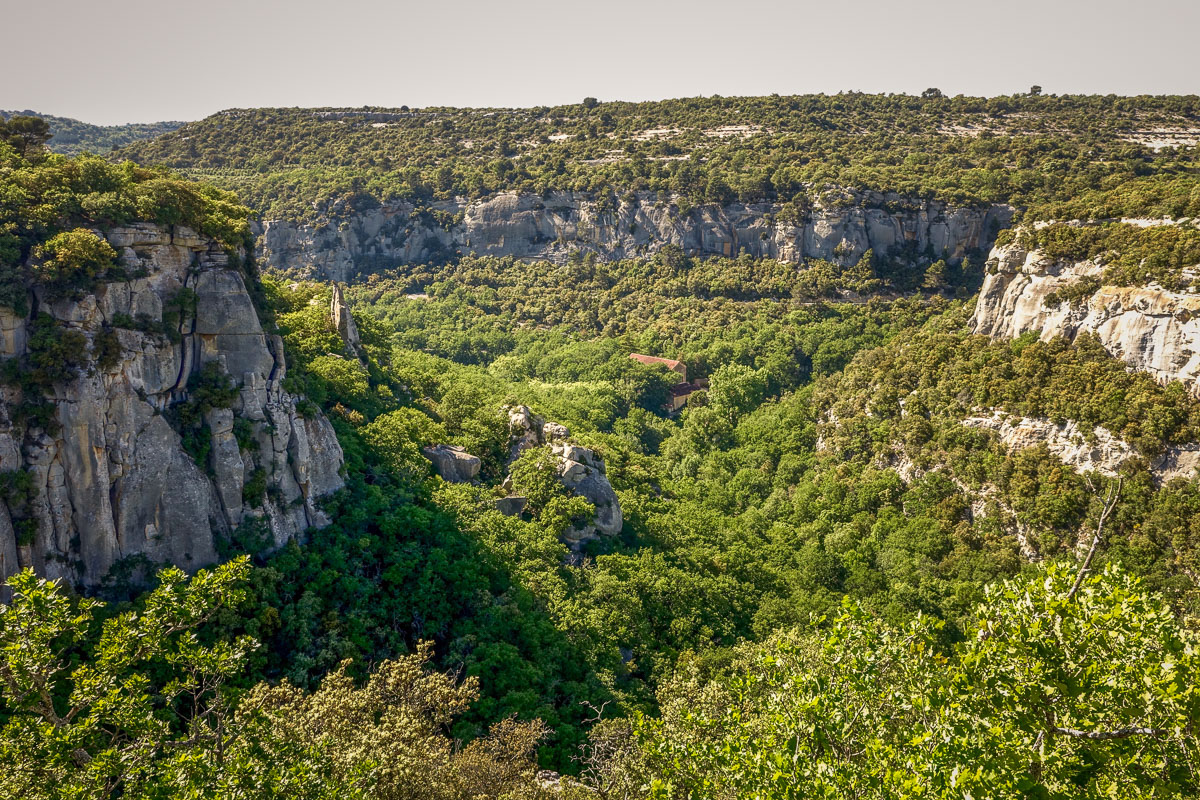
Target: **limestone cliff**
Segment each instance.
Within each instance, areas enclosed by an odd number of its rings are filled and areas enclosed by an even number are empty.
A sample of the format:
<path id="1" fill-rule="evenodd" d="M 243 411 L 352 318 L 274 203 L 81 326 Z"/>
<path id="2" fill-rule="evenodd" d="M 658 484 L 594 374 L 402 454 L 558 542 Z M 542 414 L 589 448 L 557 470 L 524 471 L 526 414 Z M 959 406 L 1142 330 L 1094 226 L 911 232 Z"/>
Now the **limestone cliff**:
<path id="1" fill-rule="evenodd" d="M 1103 427 L 1096 427 L 1089 433 L 1075 421 L 1069 420 L 1059 423 L 1044 418 L 1012 417 L 1001 411 L 995 411 L 990 415 L 971 416 L 963 420 L 963 425 L 982 430 L 994 431 L 1010 452 L 1043 445 L 1067 466 L 1080 473 L 1096 472 L 1115 478 L 1126 461 L 1141 458 L 1134 447 Z M 1165 483 L 1177 478 L 1191 479 L 1200 465 L 1200 445 L 1189 445 L 1180 447 L 1169 447 L 1147 465 L 1152 475 L 1158 483 Z"/>
<path id="2" fill-rule="evenodd" d="M 303 413 L 282 386 L 286 368 L 281 339 L 265 334 L 242 276 L 217 244 L 185 228 L 138 225 L 100 231 L 120 255 L 120 264 L 130 280 L 102 283 L 80 299 L 51 301 L 40 288 L 31 291 L 29 317 L 0 312 L 0 357 L 11 360 L 28 354 L 37 315 L 49 314 L 58 329 L 82 334 L 93 359 L 51 390 L 52 419 L 30 422 L 22 410 L 38 400 L 9 385 L 0 392 L 0 473 L 29 475 L 29 491 L 6 493 L 0 506 L 0 576 L 30 565 L 40 574 L 97 587 L 117 563 L 146 560 L 194 569 L 217 560 L 217 542 L 245 520 L 262 519 L 275 545 L 328 522 L 314 501 L 341 487 L 342 452 L 330 423 L 319 412 Z M 188 433 L 190 447 L 186 450 L 177 412 L 189 403 L 189 381 L 211 362 L 220 366 L 205 373 L 223 375 L 233 401 L 207 407 Z M 178 302 L 182 313 L 163 313 Z"/>
<path id="3" fill-rule="evenodd" d="M 679 199 L 647 192 L 633 193 L 620 200 L 573 192 L 554 192 L 546 196 L 506 193 L 485 201 L 444 201 L 420 212 L 406 202 L 353 214 L 340 221 L 307 225 L 272 220 L 259 226 L 259 261 L 267 268 L 293 271 L 308 277 L 345 281 L 382 268 L 464 254 L 564 260 L 573 249 L 595 252 L 606 260 L 647 255 L 673 244 L 689 254 L 735 256 L 741 253 L 793 262 L 816 257 L 851 266 L 870 248 L 879 256 L 909 251 L 954 261 L 975 250 L 988 250 L 998 230 L 1007 226 L 1013 211 L 1003 206 L 981 209 L 948 207 L 944 204 L 869 193 L 848 193 L 836 203 L 818 204 L 798 220 L 786 220 L 778 203 L 685 206 Z"/>
<path id="4" fill-rule="evenodd" d="M 1028 251 L 1014 243 L 994 248 L 988 260 L 988 269 L 971 324 L 973 332 L 995 337 L 1011 338 L 1036 330 L 1044 341 L 1059 335 L 1072 340 L 1083 332 L 1094 333 L 1109 353 L 1125 361 L 1131 368 L 1150 373 L 1161 381 L 1179 380 L 1195 392 L 1200 392 L 1200 300 L 1200 295 L 1170 291 L 1154 284 L 1133 287 L 1102 285 L 1103 265 L 1088 261 L 1075 263 L 1052 259 L 1039 250 Z M 1096 284 L 1073 302 L 1048 303 L 1049 295 L 1088 278 Z"/>

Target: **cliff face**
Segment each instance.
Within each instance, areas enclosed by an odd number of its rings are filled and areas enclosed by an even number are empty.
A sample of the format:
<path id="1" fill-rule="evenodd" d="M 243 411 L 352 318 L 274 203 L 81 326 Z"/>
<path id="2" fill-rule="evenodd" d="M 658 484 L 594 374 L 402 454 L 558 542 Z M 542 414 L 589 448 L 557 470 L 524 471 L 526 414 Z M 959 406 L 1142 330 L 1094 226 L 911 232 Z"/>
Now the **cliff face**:
<path id="1" fill-rule="evenodd" d="M 454 201 L 435 204 L 433 213 L 420 213 L 405 203 L 355 214 L 339 224 L 304 225 L 283 221 L 265 222 L 259 229 L 259 262 L 268 267 L 336 281 L 348 281 L 360 274 L 400 264 L 417 263 L 457 253 L 562 260 L 575 248 L 593 252 L 608 260 L 651 254 L 670 244 L 690 254 L 737 256 L 740 252 L 792 262 L 816 258 L 854 265 L 869 248 L 881 256 L 908 248 L 955 262 L 973 250 L 989 248 L 996 233 L 1011 220 L 1012 210 L 998 205 L 989 209 L 952 208 L 938 202 L 903 200 L 865 193 L 854 194 L 848 206 L 816 208 L 795 224 L 776 219 L 783 207 L 774 203 L 703 205 L 681 212 L 677 198 L 660 200 L 654 193 L 637 193 L 612 205 L 582 193 L 557 192 L 546 196 L 507 193 L 479 202 Z"/>
<path id="2" fill-rule="evenodd" d="M 0 472 L 30 475 L 33 490 L 17 498 L 9 491 L 0 505 L 0 576 L 30 565 L 41 574 L 90 586 L 99 585 L 115 565 L 134 556 L 194 569 L 217 560 L 216 541 L 250 518 L 262 518 L 275 546 L 327 522 L 313 501 L 341 487 L 342 452 L 329 421 L 318 413 L 304 415 L 281 385 L 286 370 L 281 340 L 264 332 L 242 277 L 216 244 L 186 229 L 139 225 L 105 231 L 131 281 L 103 283 L 81 299 L 49 302 L 40 289 L 34 292 L 28 319 L 0 312 L 0 358 L 16 358 L 28 353 L 35 315 L 47 313 L 63 328 L 83 334 L 92 354 L 118 341 L 119 355 L 78 370 L 72 379 L 53 384 L 53 421 L 43 425 L 23 423 L 20 409 L 32 399 L 10 386 L 0 392 Z M 189 402 L 188 380 L 214 361 L 236 389 L 233 401 L 208 408 L 188 432 L 191 453 L 185 448 L 176 410 Z M 177 333 L 164 329 L 164 306 L 183 295 L 194 299 L 194 306 L 180 315 Z"/>
<path id="3" fill-rule="evenodd" d="M 1125 462 L 1138 457 L 1135 448 L 1103 427 L 1095 427 L 1089 435 L 1077 422 L 1070 420 L 1060 423 L 1044 418 L 1012 418 L 999 410 L 988 416 L 972 416 L 962 421 L 964 425 L 977 429 L 994 431 L 1009 450 L 1014 451 L 1044 445 L 1067 466 L 1080 473 L 1096 471 L 1109 477 L 1116 477 L 1120 468 Z M 1190 445 L 1181 447 L 1169 447 L 1147 465 L 1156 482 L 1165 483 L 1178 477 L 1191 478 L 1200 464 L 1200 446 Z"/>
<path id="4" fill-rule="evenodd" d="M 1152 284 L 1142 287 L 1100 286 L 1077 302 L 1047 305 L 1047 295 L 1088 278 L 1098 278 L 1104 269 L 1091 261 L 1076 263 L 1057 261 L 1036 250 L 1029 252 L 1014 244 L 994 248 L 989 258 L 988 269 L 971 324 L 974 332 L 990 336 L 1009 338 L 1037 330 L 1044 341 L 1059 335 L 1072 340 L 1083 332 L 1094 333 L 1109 353 L 1125 361 L 1131 368 L 1150 373 L 1161 381 L 1179 380 L 1196 393 L 1200 390 L 1200 296 L 1167 290 Z"/>

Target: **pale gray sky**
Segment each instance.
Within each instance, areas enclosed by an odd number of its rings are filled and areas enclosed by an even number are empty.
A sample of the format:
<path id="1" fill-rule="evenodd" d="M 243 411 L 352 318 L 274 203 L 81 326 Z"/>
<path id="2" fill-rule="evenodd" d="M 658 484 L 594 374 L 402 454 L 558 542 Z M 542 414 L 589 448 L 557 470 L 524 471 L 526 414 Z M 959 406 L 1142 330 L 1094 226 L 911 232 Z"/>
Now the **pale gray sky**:
<path id="1" fill-rule="evenodd" d="M 1048 93 L 1194 93 L 1200 91 L 1200 0 L 957 0 L 596 0 L 442 0 L 0 0 L 5 77 L 0 83 L 0 108 L 37 110 L 103 124 L 198 118 L 229 107 L 402 105 L 523 106 L 576 102 L 589 95 L 605 100 L 647 100 L 681 96 L 860 91 L 917 93 L 932 85 L 950 94 L 1009 94 L 1040 83 Z"/>

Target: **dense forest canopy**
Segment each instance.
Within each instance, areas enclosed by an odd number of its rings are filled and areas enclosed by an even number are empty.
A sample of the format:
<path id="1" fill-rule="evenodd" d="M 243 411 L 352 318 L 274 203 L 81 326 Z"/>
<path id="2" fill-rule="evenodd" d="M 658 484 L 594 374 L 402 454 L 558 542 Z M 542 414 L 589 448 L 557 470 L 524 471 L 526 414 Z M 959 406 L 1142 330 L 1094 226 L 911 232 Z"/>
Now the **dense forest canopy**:
<path id="1" fill-rule="evenodd" d="M 851 187 L 972 204 L 1007 202 L 1022 206 L 1067 201 L 1141 177 L 1196 175 L 1195 143 L 1200 133 L 1200 106 L 1194 96 L 1150 97 L 1021 95 L 991 98 L 845 94 L 684 99 L 645 103 L 609 102 L 525 109 L 383 108 L 333 109 L 237 109 L 222 112 L 151 140 L 133 143 L 118 154 L 145 163 L 161 163 L 236 191 L 267 219 L 345 215 L 355 209 L 403 199 L 423 203 L 459 196 L 477 198 L 503 191 L 669 192 L 701 202 L 755 201 L 767 198 L 804 205 L 829 188 Z"/>
<path id="2" fill-rule="evenodd" d="M 330 419 L 345 455 L 345 487 L 324 504 L 331 524 L 279 548 L 252 518 L 221 540 L 222 563 L 191 578 L 167 568 L 149 585 L 107 583 L 107 604 L 21 573 L 0 618 L 0 797 L 476 797 L 731 798 L 1195 797 L 1200 791 L 1200 638 L 1200 484 L 1195 476 L 1161 480 L 1150 466 L 1200 440 L 1200 400 L 1183 384 L 1132 371 L 1095 337 L 989 339 L 968 329 L 986 253 L 958 263 L 865 257 L 856 265 L 695 256 L 667 247 L 650 257 L 606 261 L 575 251 L 561 264 L 484 256 L 390 267 L 342 289 L 357 323 L 353 342 L 332 318 L 333 286 L 244 269 L 266 328 L 283 339 L 287 390 Z M 945 97 L 857 95 L 696 99 L 524 109 L 270 109 L 229 111 L 126 148 L 113 161 L 44 153 L 47 126 L 23 121 L 0 128 L 0 262 L 13 287 L 79 297 L 100 281 L 128 280 L 90 230 L 134 220 L 187 224 L 235 249 L 247 244 L 248 205 L 264 217 L 327 218 L 403 198 L 418 203 L 511 190 L 661 191 L 705 202 L 776 200 L 801 206 L 847 187 L 969 203 L 1013 202 L 1026 217 L 1001 239 L 1065 260 L 1103 263 L 1097 281 L 1194 293 L 1200 246 L 1188 218 L 1200 215 L 1197 97 Z M 620 532 L 574 545 L 569 535 L 597 509 L 556 477 L 556 450 L 543 440 L 514 455 L 511 412 L 525 407 L 601 460 L 624 515 Z M 1046 444 L 1016 449 L 965 419 L 991 415 L 1076 424 L 1080 440 L 1117 436 L 1133 455 L 1114 471 L 1071 469 Z M 456 445 L 480 462 L 472 481 L 443 480 L 424 448 Z M 43 394 L 87 369 L 61 360 L 62 334 L 36 360 Z M 693 392 L 679 414 L 663 406 L 679 376 L 629 357 L 635 353 L 682 360 Z M 1150 227 L 1110 220 L 1167 216 L 1176 223 Z M 514 493 L 527 502 L 513 515 L 500 504 Z"/>

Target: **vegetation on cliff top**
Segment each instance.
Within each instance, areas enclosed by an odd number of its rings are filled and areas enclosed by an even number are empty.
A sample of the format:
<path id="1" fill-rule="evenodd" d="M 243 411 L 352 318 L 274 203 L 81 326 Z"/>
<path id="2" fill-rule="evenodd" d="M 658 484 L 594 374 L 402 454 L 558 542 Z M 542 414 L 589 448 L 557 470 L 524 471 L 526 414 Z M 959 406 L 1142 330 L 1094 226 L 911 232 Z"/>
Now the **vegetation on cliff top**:
<path id="1" fill-rule="evenodd" d="M 117 165 L 91 154 L 69 157 L 46 152 L 43 146 L 50 132 L 43 121 L 23 116 L 0 122 L 0 305 L 24 312 L 28 287 L 39 282 L 63 292 L 78 290 L 111 269 L 115 251 L 88 230 L 136 222 L 150 222 L 165 225 L 185 225 L 233 249 L 247 244 L 249 209 L 239 204 L 233 195 L 212 186 L 184 180 L 166 170 L 139 167 L 128 161 Z"/>
<path id="2" fill-rule="evenodd" d="M 1195 797 L 1200 696 L 1194 616 L 1200 604 L 1200 483 L 1157 484 L 1138 458 L 1113 477 L 1073 472 L 1043 446 L 1010 453 L 994 436 L 962 425 L 963 415 L 989 409 L 1109 428 L 1150 459 L 1200 432 L 1200 403 L 1180 387 L 1130 373 L 1092 340 L 994 342 L 965 333 L 972 268 L 812 264 L 800 270 L 754 259 L 694 259 L 669 251 L 612 265 L 577 256 L 564 266 L 492 258 L 403 268 L 348 288 L 362 342 L 352 354 L 331 323 L 329 286 L 264 279 L 261 291 L 288 354 L 287 388 L 330 416 L 346 456 L 346 488 L 325 505 L 333 524 L 270 553 L 250 521 L 221 547 L 250 555 L 188 581 L 174 570 L 131 606 L 101 608 L 22 573 L 0 624 L 0 797 L 537 797 L 536 760 L 587 780 L 581 796 L 682 798 L 785 797 Z M 660 189 L 707 199 L 781 197 L 803 205 L 814 182 L 930 194 L 954 201 L 1076 202 L 1074 212 L 1190 207 L 1194 151 L 1154 152 L 1133 140 L 1146 125 L 1193 125 L 1196 98 L 890 98 L 850 96 L 580 105 L 523 112 L 228 112 L 144 147 L 223 171 L 219 158 L 270 158 L 239 174 L 213 172 L 266 208 L 306 215 L 314 199 L 344 209 L 403 195 L 417 199 L 511 188 Z M 111 260 L 88 229 L 117 214 L 243 235 L 246 212 L 229 196 L 150 169 L 41 154 L 36 123 L 20 123 L 0 138 L 8 264 L 54 281 L 102 277 Z M 570 560 L 562 539 L 581 503 L 563 503 L 535 452 L 517 470 L 533 501 L 519 517 L 495 508 L 509 453 L 505 404 L 527 404 L 602 456 L 624 512 L 625 529 Z M 1047 227 L 1046 245 L 1068 254 L 1126 251 L 1130 268 L 1187 266 L 1194 243 L 1112 232 L 1078 234 Z M 710 379 L 676 418 L 661 412 L 672 375 L 628 359 L 631 351 L 683 358 L 692 377 Z M 422 444 L 459 444 L 483 460 L 477 484 L 449 484 L 433 475 Z M 49 372 L 79 344 L 37 327 Z M 919 297 L 831 302 L 842 293 L 917 290 Z M 234 398 L 225 380 L 211 387 L 214 404 Z M 1069 563 L 1092 540 L 1088 573 Z"/>
<path id="3" fill-rule="evenodd" d="M 116 156 L 173 167 L 236 191 L 267 219 L 335 217 L 400 199 L 423 204 L 459 196 L 478 198 L 502 191 L 582 190 L 620 197 L 633 189 L 672 193 L 699 202 L 775 200 L 793 204 L 800 213 L 827 190 L 848 187 L 965 204 L 1007 202 L 1019 205 L 1069 201 L 1141 176 L 1196 175 L 1196 153 L 1186 148 L 1151 149 L 1155 129 L 1200 130 L 1200 104 L 1196 97 L 1024 96 L 985 98 L 848 94 L 688 99 L 643 103 L 594 103 L 524 109 L 245 109 L 225 111 L 156 138 L 131 144 Z"/>
<path id="4" fill-rule="evenodd" d="M 153 138 L 178 128 L 185 123 L 177 121 L 169 121 L 149 123 L 134 123 L 104 126 L 91 124 L 70 118 L 51 115 L 29 110 L 17 111 L 0 111 L 0 121 L 17 117 L 32 117 L 44 120 L 49 126 L 51 137 L 46 143 L 49 150 L 67 155 L 75 155 L 85 152 L 105 154 L 112 150 L 141 140 Z"/>

